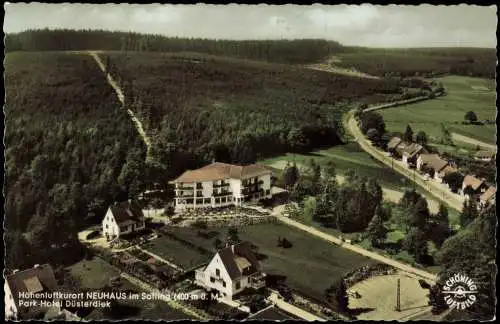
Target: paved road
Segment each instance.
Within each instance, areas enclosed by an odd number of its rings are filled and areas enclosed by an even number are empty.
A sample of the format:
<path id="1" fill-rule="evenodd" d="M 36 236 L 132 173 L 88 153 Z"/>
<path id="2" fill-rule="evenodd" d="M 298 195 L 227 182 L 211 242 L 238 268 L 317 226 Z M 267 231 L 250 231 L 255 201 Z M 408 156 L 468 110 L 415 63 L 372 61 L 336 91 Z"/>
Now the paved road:
<path id="1" fill-rule="evenodd" d="M 382 162 L 415 183 L 422 187 L 434 197 L 445 204 L 458 211 L 462 211 L 463 202 L 464 198 L 457 194 L 452 193 L 450 190 L 443 185 L 431 180 L 426 181 L 426 179 L 419 173 L 409 169 L 400 161 L 389 157 L 386 152 L 381 151 L 373 146 L 364 136 L 361 131 L 356 120 L 353 116 L 353 111 L 349 111 L 344 121 L 346 128 L 356 139 L 361 148 L 373 157 Z"/>
<path id="2" fill-rule="evenodd" d="M 125 97 L 123 92 L 114 79 L 106 70 L 105 66 L 96 51 L 92 51 L 87 53 L 92 56 L 102 71 L 106 76 L 108 82 L 115 91 L 120 102 L 123 106 L 125 103 Z M 131 109 L 127 109 L 127 112 L 134 124 L 141 138 L 145 144 L 147 149 L 147 157 L 150 157 L 151 141 L 149 137 L 148 137 L 140 120 L 136 117 L 134 113 Z"/>
<path id="3" fill-rule="evenodd" d="M 272 292 L 268 299 L 279 308 L 287 312 L 307 321 L 326 321 L 326 319 L 321 318 L 304 310 L 286 302 L 282 299 L 280 299 L 276 293 Z"/>
<path id="4" fill-rule="evenodd" d="M 484 149 L 487 149 L 496 152 L 497 148 L 497 146 L 480 141 L 457 133 L 451 133 L 452 139 L 460 142 L 467 143 L 472 145 L 476 145 Z"/>
<path id="5" fill-rule="evenodd" d="M 392 266 L 403 271 L 431 281 L 432 283 L 436 282 L 436 275 L 430 273 L 425 271 L 383 256 L 379 254 L 372 252 L 355 245 L 343 242 L 337 237 L 323 232 L 313 227 L 301 223 L 287 217 L 281 216 L 274 212 L 274 216 L 278 218 L 281 222 L 307 232 L 313 235 L 338 245 L 344 248 L 378 261 Z"/>

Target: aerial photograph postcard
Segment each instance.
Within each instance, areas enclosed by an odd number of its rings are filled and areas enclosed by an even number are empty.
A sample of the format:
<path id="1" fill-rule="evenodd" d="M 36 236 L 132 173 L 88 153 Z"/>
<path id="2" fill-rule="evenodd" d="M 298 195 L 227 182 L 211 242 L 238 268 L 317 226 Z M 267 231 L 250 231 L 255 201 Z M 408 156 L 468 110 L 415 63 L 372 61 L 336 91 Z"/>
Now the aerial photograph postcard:
<path id="1" fill-rule="evenodd" d="M 496 317 L 496 195 L 497 113 L 496 102 L 497 36 L 497 6 L 485 5 L 264 4 L 160 4 L 8 3 L 4 4 L 3 204 L 4 280 L 4 308 L 6 321 L 211 321 L 320 321 L 493 321 Z"/>

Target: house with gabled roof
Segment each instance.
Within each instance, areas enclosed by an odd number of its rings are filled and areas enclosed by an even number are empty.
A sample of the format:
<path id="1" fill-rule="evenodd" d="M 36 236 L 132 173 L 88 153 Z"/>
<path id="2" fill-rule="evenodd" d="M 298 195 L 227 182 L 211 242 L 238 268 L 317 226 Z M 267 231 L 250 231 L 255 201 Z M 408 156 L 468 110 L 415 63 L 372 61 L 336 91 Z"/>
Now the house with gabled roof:
<path id="1" fill-rule="evenodd" d="M 447 170 L 445 170 L 449 165 L 448 161 L 443 159 L 437 154 L 429 154 L 425 153 L 419 155 L 416 162 L 417 169 L 421 171 L 424 166 L 426 166 L 434 171 L 432 175 L 435 180 L 441 181 L 445 174 L 449 172 L 453 172 L 454 168 L 450 166 Z"/>
<path id="2" fill-rule="evenodd" d="M 465 195 L 468 199 L 472 196 L 477 196 L 482 194 L 485 193 L 488 188 L 488 186 L 485 181 L 484 179 L 479 179 L 471 175 L 466 175 L 463 180 L 461 192 L 464 197 Z"/>
<path id="3" fill-rule="evenodd" d="M 217 291 L 222 298 L 232 300 L 232 297 L 247 288 L 259 289 L 265 286 L 264 279 L 265 275 L 261 270 L 261 266 L 259 261 L 249 242 L 242 242 L 240 243 L 231 245 L 219 250 L 214 256 L 207 266 L 195 271 L 195 283 L 205 289 Z"/>
<path id="4" fill-rule="evenodd" d="M 121 235 L 139 231 L 145 229 L 145 220 L 143 212 L 138 202 L 134 200 L 129 200 L 121 202 L 116 202 L 108 208 L 108 210 L 102 222 L 103 230 L 103 236 L 110 240 L 117 238 Z"/>
<path id="5" fill-rule="evenodd" d="M 427 152 L 423 146 L 419 144 L 415 143 L 410 143 L 412 144 L 405 145 L 405 147 L 401 149 L 402 162 L 408 167 L 415 167 L 417 162 L 418 157 L 422 154 L 426 154 Z M 399 144 L 398 149 L 402 146 L 400 145 Z"/>
<path id="6" fill-rule="evenodd" d="M 211 208 L 235 205 L 240 206 L 247 201 L 264 199 L 272 197 L 271 190 L 271 180 L 273 173 L 272 169 L 266 166 L 258 164 L 252 164 L 244 166 L 215 162 L 195 170 L 188 170 L 170 183 L 175 185 L 175 209 L 177 213 L 186 209 L 203 208 L 211 207 Z"/>
<path id="7" fill-rule="evenodd" d="M 15 269 L 12 273 L 5 276 L 4 290 L 5 314 L 5 319 L 32 319 L 39 314 L 46 311 L 51 307 L 45 307 L 40 303 L 45 298 L 29 298 L 28 295 L 35 294 L 51 293 L 57 291 L 57 284 L 52 267 L 48 264 L 39 265 L 37 264 L 32 268 L 27 269 L 20 271 Z M 37 305 L 24 306 L 20 301 L 20 295 L 26 295 L 26 298 L 21 298 L 24 301 L 37 301 Z M 52 298 L 47 298 L 48 303 L 52 301 Z"/>

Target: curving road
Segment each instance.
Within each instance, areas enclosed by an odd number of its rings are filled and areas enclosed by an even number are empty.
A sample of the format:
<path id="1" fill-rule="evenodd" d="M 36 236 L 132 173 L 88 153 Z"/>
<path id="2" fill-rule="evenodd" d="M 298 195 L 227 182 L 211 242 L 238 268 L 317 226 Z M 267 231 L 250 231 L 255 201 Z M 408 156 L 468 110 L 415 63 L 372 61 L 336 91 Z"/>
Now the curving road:
<path id="1" fill-rule="evenodd" d="M 344 120 L 345 127 L 356 139 L 361 148 L 375 158 L 393 169 L 423 188 L 438 200 L 460 212 L 462 209 L 464 198 L 457 194 L 451 192 L 446 186 L 431 180 L 426 180 L 424 176 L 419 173 L 409 169 L 400 161 L 389 157 L 386 152 L 381 151 L 372 145 L 370 141 L 366 139 L 360 129 L 356 120 L 353 115 L 352 109 L 345 117 Z"/>

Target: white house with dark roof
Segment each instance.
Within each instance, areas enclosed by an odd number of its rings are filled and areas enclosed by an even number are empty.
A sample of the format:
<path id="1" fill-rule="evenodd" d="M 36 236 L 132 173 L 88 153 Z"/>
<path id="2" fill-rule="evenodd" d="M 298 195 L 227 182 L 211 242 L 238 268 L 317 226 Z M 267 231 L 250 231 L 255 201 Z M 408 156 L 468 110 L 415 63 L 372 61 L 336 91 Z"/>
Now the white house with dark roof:
<path id="1" fill-rule="evenodd" d="M 8 275 L 5 275 L 4 290 L 5 314 L 5 319 L 28 319 L 37 314 L 47 311 L 50 307 L 45 307 L 38 305 L 34 305 L 27 307 L 19 304 L 19 294 L 24 293 L 28 294 L 47 293 L 53 292 L 57 290 L 57 284 L 52 267 L 48 264 L 36 265 L 32 268 L 27 269 L 20 271 L 16 270 L 12 273 Z M 31 300 L 28 298 L 23 298 L 23 300 Z M 53 301 L 50 297 L 47 301 Z"/>
<path id="2" fill-rule="evenodd" d="M 271 180 L 273 172 L 270 168 L 259 164 L 254 164 L 243 166 L 215 162 L 211 164 L 195 170 L 188 170 L 174 180 L 169 183 L 175 184 L 175 210 L 178 212 L 185 209 L 194 208 L 221 207 L 235 205 L 242 205 L 243 202 L 268 198 L 272 198 L 271 189 Z"/>
<path id="3" fill-rule="evenodd" d="M 195 282 L 196 284 L 209 290 L 216 290 L 222 298 L 232 300 L 232 297 L 246 288 L 251 288 L 258 289 L 265 286 L 264 279 L 265 275 L 261 270 L 261 266 L 255 254 L 252 250 L 249 242 L 241 242 L 241 243 L 229 246 L 218 251 L 207 266 L 195 271 Z"/>
<path id="4" fill-rule="evenodd" d="M 405 146 L 404 147 L 401 143 L 396 149 L 401 151 L 402 161 L 407 167 L 416 166 L 417 160 L 421 153 L 422 154 L 428 153 L 427 152 L 424 147 L 420 145 L 415 143 L 412 143 Z"/>
<path id="5" fill-rule="evenodd" d="M 121 235 L 139 231 L 145 228 L 145 222 L 144 215 L 140 206 L 136 201 L 132 200 L 122 202 L 118 202 L 111 206 L 109 208 L 102 222 L 103 236 L 110 240 L 118 237 Z"/>

